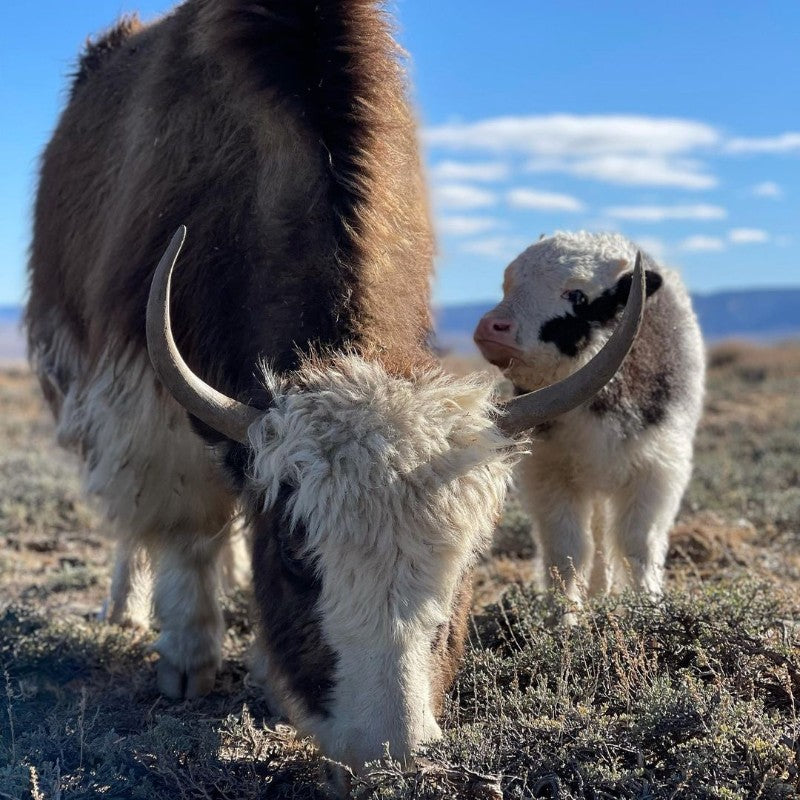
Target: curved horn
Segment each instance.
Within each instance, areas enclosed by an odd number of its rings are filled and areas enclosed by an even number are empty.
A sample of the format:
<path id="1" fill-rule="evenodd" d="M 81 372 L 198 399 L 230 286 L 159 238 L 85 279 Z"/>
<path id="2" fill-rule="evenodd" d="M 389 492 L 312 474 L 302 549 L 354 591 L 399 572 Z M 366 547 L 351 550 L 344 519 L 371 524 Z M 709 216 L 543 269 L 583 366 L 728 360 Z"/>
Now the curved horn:
<path id="1" fill-rule="evenodd" d="M 192 372 L 179 352 L 171 332 L 170 304 L 171 274 L 185 240 L 187 229 L 182 225 L 176 232 L 158 264 L 151 284 L 147 307 L 146 328 L 148 352 L 157 376 L 174 398 L 185 410 L 228 438 L 241 443 L 247 443 L 247 432 L 249 427 L 263 412 L 229 397 L 208 385 Z"/>
<path id="2" fill-rule="evenodd" d="M 598 354 L 580 369 L 562 381 L 510 400 L 500 406 L 497 425 L 507 436 L 516 436 L 537 425 L 546 422 L 575 408 L 590 399 L 613 378 L 631 347 L 639 330 L 644 313 L 645 277 L 642 265 L 641 252 L 637 252 L 632 284 L 627 304 L 617 328 Z"/>

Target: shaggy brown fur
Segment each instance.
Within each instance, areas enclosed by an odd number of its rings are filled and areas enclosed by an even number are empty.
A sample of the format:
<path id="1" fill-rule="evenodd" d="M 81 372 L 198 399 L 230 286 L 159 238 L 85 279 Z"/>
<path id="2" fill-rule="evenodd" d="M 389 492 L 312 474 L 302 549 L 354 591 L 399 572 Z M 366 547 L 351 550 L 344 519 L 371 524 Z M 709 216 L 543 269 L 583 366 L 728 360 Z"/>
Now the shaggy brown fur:
<path id="1" fill-rule="evenodd" d="M 53 336 L 66 329 L 90 364 L 108 344 L 118 355 L 130 343 L 143 351 L 145 304 L 153 270 L 174 228 L 185 222 L 189 231 L 185 254 L 175 275 L 173 320 L 177 341 L 189 364 L 206 380 L 243 400 L 259 400 L 255 363 L 265 357 L 280 370 L 291 369 L 310 346 L 352 346 L 402 372 L 428 358 L 425 342 L 430 326 L 429 295 L 432 243 L 414 129 L 403 76 L 388 26 L 373 0 L 298 0 L 291 5 L 273 0 L 189 0 L 167 17 L 141 30 L 125 23 L 104 37 L 85 55 L 70 100 L 44 157 L 35 215 L 28 322 L 32 351 L 47 347 Z"/>
<path id="2" fill-rule="evenodd" d="M 190 369 L 227 394 L 264 409 L 270 404 L 259 361 L 286 375 L 310 356 L 324 361 L 332 351 L 346 349 L 379 362 L 391 373 L 408 376 L 431 364 L 429 287 L 433 245 L 415 129 L 397 49 L 377 0 L 188 0 L 150 27 L 126 20 L 89 46 L 80 63 L 69 102 L 43 158 L 30 265 L 31 290 L 27 318 L 31 352 L 56 415 L 63 397 L 95 414 L 85 390 L 99 374 L 130 392 L 135 403 L 141 374 L 125 370 L 148 369 L 145 329 L 146 303 L 155 266 L 177 226 L 186 224 L 189 237 L 172 285 L 172 330 Z M 254 514 L 254 585 L 271 682 L 317 717 L 324 717 L 334 678 L 337 654 L 324 642 L 316 609 L 321 585 L 312 568 L 292 558 L 291 538 L 300 530 L 286 525 L 280 501 L 269 514 Z M 189 693 L 197 671 L 189 656 L 162 649 L 158 684 L 169 694 Z M 452 627 L 442 640 L 443 679 L 449 686 L 461 655 L 469 591 L 460 592 Z M 249 457 L 243 446 L 230 443 L 217 449 L 241 491 Z M 78 432 L 88 461 L 120 437 L 112 427 L 103 447 L 89 440 L 92 423 Z M 187 447 L 162 483 L 182 482 L 196 452 Z M 165 431 L 153 421 L 154 447 L 146 453 L 147 474 Z M 198 617 L 216 614 L 215 599 L 195 604 Z M 164 631 L 174 605 L 154 604 Z M 197 422 L 194 429 L 210 442 L 221 443 L 219 435 Z M 216 506 L 226 520 L 234 501 L 226 495 Z M 221 528 L 188 531 L 199 540 Z M 151 526 L 156 537 L 165 536 L 160 517 Z M 199 597 L 208 587 L 199 577 L 193 589 Z M 215 633 L 206 625 L 211 658 Z M 120 422 L 127 427 L 129 408 L 123 407 Z M 188 565 L 187 584 L 200 572 Z M 114 394 L 105 389 L 97 407 Z M 125 471 L 114 462 L 106 472 Z"/>

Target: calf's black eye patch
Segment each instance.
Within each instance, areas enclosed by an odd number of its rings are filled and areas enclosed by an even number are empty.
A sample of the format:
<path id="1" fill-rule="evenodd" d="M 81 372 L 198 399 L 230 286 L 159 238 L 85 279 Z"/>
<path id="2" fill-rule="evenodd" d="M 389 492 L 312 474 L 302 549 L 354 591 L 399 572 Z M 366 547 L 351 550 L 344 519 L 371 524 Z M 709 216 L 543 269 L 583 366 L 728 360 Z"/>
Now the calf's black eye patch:
<path id="1" fill-rule="evenodd" d="M 632 273 L 628 273 L 619 279 L 615 285 L 601 294 L 591 302 L 587 302 L 586 297 L 580 290 L 573 290 L 562 295 L 572 303 L 573 311 L 546 321 L 541 327 L 539 334 L 539 341 L 553 343 L 565 356 L 574 357 L 589 344 L 593 330 L 607 326 L 625 305 L 632 285 Z M 663 283 L 663 278 L 656 272 L 646 269 L 646 293 L 648 297 L 657 291 Z M 582 298 L 569 296 L 577 293 Z"/>

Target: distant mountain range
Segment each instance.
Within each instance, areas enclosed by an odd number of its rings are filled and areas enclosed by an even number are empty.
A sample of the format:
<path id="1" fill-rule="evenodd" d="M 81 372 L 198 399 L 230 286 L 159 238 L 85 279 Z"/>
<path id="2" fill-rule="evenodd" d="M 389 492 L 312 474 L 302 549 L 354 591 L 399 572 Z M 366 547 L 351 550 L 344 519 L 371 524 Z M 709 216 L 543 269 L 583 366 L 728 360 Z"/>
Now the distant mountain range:
<path id="1" fill-rule="evenodd" d="M 800 288 L 760 289 L 721 292 L 693 295 L 693 301 L 706 340 L 712 342 L 729 338 L 740 338 L 765 342 L 800 337 Z M 476 352 L 471 335 L 478 320 L 494 303 L 487 301 L 442 307 L 436 313 L 437 341 L 443 349 L 465 354 Z M 19 360 L 25 357 L 24 335 L 19 328 L 21 308 L 17 306 L 0 306 L 0 361 Z"/>

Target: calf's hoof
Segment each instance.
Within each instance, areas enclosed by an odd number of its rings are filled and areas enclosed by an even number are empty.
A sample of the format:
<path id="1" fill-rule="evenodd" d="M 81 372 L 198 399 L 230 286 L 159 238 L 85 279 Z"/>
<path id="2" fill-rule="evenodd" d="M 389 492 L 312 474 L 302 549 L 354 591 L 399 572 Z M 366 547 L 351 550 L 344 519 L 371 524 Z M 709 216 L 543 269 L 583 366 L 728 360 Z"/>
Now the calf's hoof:
<path id="1" fill-rule="evenodd" d="M 167 697 L 177 700 L 197 698 L 208 694 L 213 690 L 217 670 L 213 664 L 186 670 L 182 670 L 161 657 L 157 665 L 157 685 L 160 692 Z"/>

